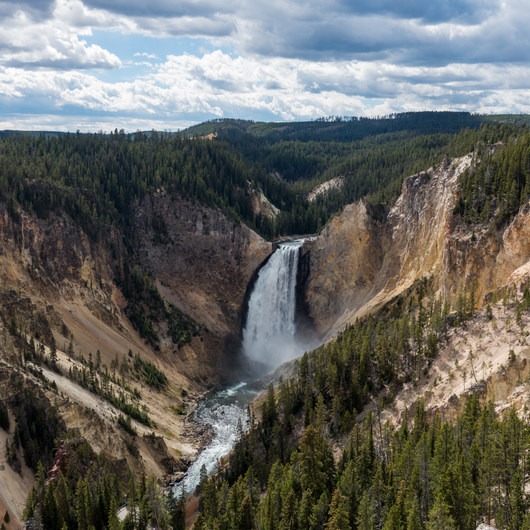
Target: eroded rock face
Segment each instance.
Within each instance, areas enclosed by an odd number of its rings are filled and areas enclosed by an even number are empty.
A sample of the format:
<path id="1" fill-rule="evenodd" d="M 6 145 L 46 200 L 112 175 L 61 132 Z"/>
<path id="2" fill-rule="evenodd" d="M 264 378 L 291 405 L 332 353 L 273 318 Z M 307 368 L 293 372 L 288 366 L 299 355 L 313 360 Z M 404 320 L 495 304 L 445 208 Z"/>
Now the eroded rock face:
<path id="1" fill-rule="evenodd" d="M 480 306 L 485 295 L 492 290 L 506 284 L 514 272 L 524 273 L 530 258 L 530 208 L 523 209 L 503 233 L 498 233 L 487 227 L 472 228 L 458 223 L 453 213 L 459 176 L 473 161 L 469 155 L 452 161 L 447 158 L 437 167 L 407 178 L 403 184 L 402 193 L 384 221 L 378 222 L 363 201 L 350 205 L 324 229 L 319 237 L 307 243 L 304 249 L 307 272 L 304 285 L 306 302 L 309 313 L 322 337 L 332 335 L 359 316 L 381 305 L 411 286 L 413 282 L 426 276 L 432 276 L 434 286 L 439 295 L 453 303 L 463 288 L 475 284 L 477 305 Z"/>
<path id="2" fill-rule="evenodd" d="M 172 198 L 164 193 L 146 197 L 135 213 L 139 258 L 157 280 L 159 289 L 165 298 L 173 303 L 181 310 L 190 315 L 216 335 L 223 336 L 239 334 L 241 313 L 247 286 L 254 272 L 272 251 L 272 245 L 243 224 L 238 224 L 228 219 L 219 211 L 190 203 L 184 200 Z"/>
<path id="3" fill-rule="evenodd" d="M 337 321 L 348 308 L 360 307 L 370 299 L 374 282 L 383 264 L 384 252 L 388 244 L 389 235 L 383 224 L 377 221 L 372 214 L 369 204 L 363 201 L 347 206 L 340 216 L 335 218 L 324 228 L 319 237 L 310 240 L 304 244 L 301 257 L 301 266 L 305 270 L 301 288 L 305 290 L 306 306 L 310 317 L 321 337 L 334 327 Z"/>
<path id="4" fill-rule="evenodd" d="M 162 295 L 209 330 L 203 341 L 195 340 L 191 347 L 204 363 L 208 361 L 209 349 L 218 360 L 224 355 L 220 349 L 227 338 L 238 335 L 246 288 L 254 272 L 272 251 L 272 246 L 246 226 L 230 220 L 219 211 L 166 195 L 162 192 L 147 196 L 131 213 L 133 222 L 129 228 L 134 244 L 135 261 L 154 278 Z M 113 228 L 97 242 L 90 239 L 67 215 L 51 213 L 47 219 L 38 219 L 20 210 L 13 219 L 0 202 L 0 277 L 2 290 L 12 290 L 34 301 L 38 307 L 52 303 L 79 340 L 86 335 L 86 353 L 99 348 L 105 357 L 113 358 L 115 351 L 121 354 L 131 349 L 145 353 L 149 349 L 124 321 L 124 309 L 126 302 L 115 283 L 115 278 L 120 276 L 125 250 L 120 232 Z M 110 339 L 102 329 L 97 331 L 98 321 L 127 337 L 121 345 Z M 79 319 L 79 306 L 83 306 L 92 320 Z M 88 344 L 93 336 L 107 337 L 103 344 Z M 189 357 L 195 354 L 186 346 L 182 355 L 187 357 L 186 367 L 190 366 Z M 58 317 L 56 323 L 50 322 L 54 330 L 59 332 L 63 321 Z M 73 345 L 83 350 L 83 344 Z"/>
<path id="5" fill-rule="evenodd" d="M 8 283 L 25 280 L 15 273 L 15 266 L 22 266 L 30 277 L 42 287 L 53 286 L 53 292 L 48 295 L 67 295 L 76 284 L 83 283 L 112 281 L 114 275 L 109 253 L 114 249 L 116 256 L 122 255 L 121 239 L 115 230 L 109 230 L 106 236 L 98 243 L 91 241 L 79 226 L 72 222 L 66 215 L 51 213 L 47 219 L 39 219 L 20 211 L 15 221 L 10 217 L 2 204 L 0 204 L 0 239 L 2 243 L 0 250 L 0 257 L 6 265 L 1 269 L 3 279 Z"/>

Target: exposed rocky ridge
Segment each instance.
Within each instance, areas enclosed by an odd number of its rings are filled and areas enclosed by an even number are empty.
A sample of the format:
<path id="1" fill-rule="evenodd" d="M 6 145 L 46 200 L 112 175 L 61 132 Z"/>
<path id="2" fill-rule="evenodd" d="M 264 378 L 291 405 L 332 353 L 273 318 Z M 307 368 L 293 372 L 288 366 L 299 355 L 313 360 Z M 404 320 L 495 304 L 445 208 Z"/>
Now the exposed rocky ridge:
<path id="1" fill-rule="evenodd" d="M 425 408 L 433 413 L 441 412 L 448 418 L 455 416 L 463 410 L 466 398 L 472 394 L 478 395 L 484 403 L 492 401 L 498 412 L 502 412 L 512 405 L 520 416 L 528 417 L 527 401 L 529 393 L 528 376 L 530 372 L 530 346 L 528 342 L 528 330 L 530 323 L 530 313 L 522 312 L 517 323 L 514 298 L 493 304 L 490 315 L 485 309 L 476 312 L 470 320 L 460 327 L 450 330 L 440 346 L 439 351 L 429 370 L 414 382 L 405 384 L 398 394 L 392 406 L 382 413 L 382 421 L 388 420 L 397 425 L 402 418 L 405 410 L 409 411 L 409 418 L 413 418 L 415 405 L 419 398 L 423 399 Z M 511 287 L 512 296 L 520 296 L 522 290 L 516 285 Z M 375 409 L 375 404 L 368 408 Z"/>
<path id="2" fill-rule="evenodd" d="M 261 189 L 255 190 L 251 188 L 249 191 L 249 197 L 251 204 L 253 212 L 256 216 L 260 215 L 266 218 L 273 219 L 281 212 L 274 204 L 273 205 L 265 195 Z"/>
<path id="3" fill-rule="evenodd" d="M 445 299 L 454 303 L 462 289 L 475 285 L 477 306 L 480 307 L 487 293 L 506 283 L 511 275 L 530 261 L 530 208 L 524 208 L 502 234 L 484 226 L 474 230 L 468 226 L 461 224 L 453 212 L 457 190 L 458 177 L 472 163 L 472 155 L 467 156 L 452 161 L 447 158 L 437 167 L 405 179 L 400 196 L 386 218 L 379 222 L 364 200 L 349 206 L 326 226 L 318 238 L 308 242 L 303 250 L 307 273 L 304 283 L 307 304 L 310 315 L 322 336 L 331 336 L 357 317 L 383 304 L 412 285 L 414 281 L 426 276 L 432 276 L 436 292 Z"/>
<path id="4" fill-rule="evenodd" d="M 345 177 L 343 175 L 334 178 L 322 183 L 316 187 L 308 193 L 307 198 L 308 202 L 312 202 L 319 196 L 334 190 L 340 189 L 344 184 Z"/>

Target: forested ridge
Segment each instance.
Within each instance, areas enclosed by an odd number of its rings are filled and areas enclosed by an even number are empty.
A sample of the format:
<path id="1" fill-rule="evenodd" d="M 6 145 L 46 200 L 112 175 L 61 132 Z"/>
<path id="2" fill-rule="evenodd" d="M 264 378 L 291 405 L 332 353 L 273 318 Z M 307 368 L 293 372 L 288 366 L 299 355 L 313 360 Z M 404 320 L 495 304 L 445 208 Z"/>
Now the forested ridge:
<path id="1" fill-rule="evenodd" d="M 519 135 L 506 138 L 504 142 L 499 145 L 493 145 L 481 142 L 477 146 L 475 156 L 475 163 L 460 177 L 458 198 L 455 208 L 455 213 L 461 215 L 465 222 L 471 224 L 492 222 L 499 228 L 512 219 L 517 213 L 522 205 L 526 204 L 530 196 L 530 133 L 523 131 Z"/>
<path id="2" fill-rule="evenodd" d="M 246 529 L 331 529 L 335 530 L 383 528 L 387 530 L 408 529 L 475 529 L 480 521 L 495 522 L 497 528 L 518 529 L 530 527 L 530 519 L 524 486 L 528 463 L 530 425 L 519 418 L 512 409 L 500 419 L 491 405 L 480 405 L 476 397 L 470 397 L 464 412 L 454 422 L 444 421 L 440 414 L 430 420 L 420 402 L 411 426 L 406 417 L 398 430 L 393 431 L 385 426 L 380 438 L 385 444 L 376 443 L 376 433 L 380 427 L 375 416 L 369 413 L 364 421 L 354 426 L 339 460 L 335 465 L 330 443 L 322 427 L 310 425 L 305 428 L 295 448 L 282 458 L 275 458 L 264 481 L 254 466 L 230 481 L 214 477 L 201 484 L 202 509 L 193 528 Z M 260 436 L 252 432 L 260 428 L 253 425 L 250 436 Z"/>
<path id="3" fill-rule="evenodd" d="M 36 482 L 27 499 L 24 517 L 32 528 L 43 528 L 47 530 L 75 529 L 79 530 L 102 529 L 114 530 L 158 528 L 184 528 L 183 509 L 182 503 L 172 495 L 165 496 L 159 486 L 155 477 L 135 476 L 124 460 L 114 460 L 102 454 L 96 455 L 88 443 L 73 433 L 68 433 L 59 446 L 53 474 L 47 475 L 42 465 L 37 468 Z M 123 513 L 122 520 L 117 516 L 120 506 Z"/>
<path id="4" fill-rule="evenodd" d="M 508 209 L 514 210 L 514 195 L 519 200 L 527 193 L 528 149 L 520 147 L 517 139 L 526 134 L 526 125 L 493 123 L 465 113 L 412 113 L 382 120 L 356 120 L 333 122 L 310 122 L 300 125 L 287 123 L 282 129 L 269 124 L 250 124 L 231 121 L 209 124 L 218 135 L 214 139 L 188 138 L 186 134 L 148 133 L 125 134 L 116 130 L 110 134 L 12 134 L 0 139 L 0 197 L 7 201 L 13 214 L 16 202 L 28 212 L 44 217 L 57 210 L 64 210 L 94 239 L 102 238 L 109 226 L 116 226 L 128 235 L 130 210 L 148 194 L 163 188 L 169 193 L 220 209 L 232 218 L 245 223 L 267 237 L 316 232 L 345 205 L 366 196 L 380 212 L 386 211 L 399 194 L 404 177 L 439 163 L 444 156 L 461 156 L 476 149 L 493 160 L 497 155 L 488 151 L 489 145 L 501 142 L 512 150 L 517 143 L 518 154 L 507 153 L 504 158 L 511 160 L 516 156 L 521 163 L 496 177 L 494 187 L 483 185 L 486 169 L 473 173 L 473 185 L 463 185 L 461 211 L 468 219 L 472 190 L 481 185 L 481 212 L 491 194 L 510 195 Z M 252 210 L 250 195 L 258 189 L 281 211 L 276 218 L 269 218 Z M 310 204 L 307 200 L 307 193 L 319 184 L 338 176 L 343 176 L 343 186 L 319 197 Z M 326 126 L 342 136 L 322 137 L 322 125 Z M 344 128 L 355 131 L 355 137 L 344 136 Z M 513 179 L 517 180 L 516 189 L 512 189 Z"/>

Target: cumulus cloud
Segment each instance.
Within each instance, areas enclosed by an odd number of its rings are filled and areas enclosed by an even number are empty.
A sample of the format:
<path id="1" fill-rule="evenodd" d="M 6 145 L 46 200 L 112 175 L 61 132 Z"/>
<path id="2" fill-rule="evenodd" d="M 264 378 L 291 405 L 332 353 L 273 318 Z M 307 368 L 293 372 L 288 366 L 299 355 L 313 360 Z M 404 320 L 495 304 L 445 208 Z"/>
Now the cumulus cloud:
<path id="1" fill-rule="evenodd" d="M 53 0 L 0 1 L 0 105 L 14 116 L 1 123 L 23 123 L 24 109 L 33 120 L 41 108 L 44 127 L 55 114 L 59 126 L 68 122 L 67 116 L 75 115 L 82 130 L 93 116 L 95 130 L 105 123 L 134 130 L 140 123 L 142 128 L 178 128 L 184 123 L 225 116 L 280 120 L 309 119 L 325 115 L 372 115 L 411 110 L 446 109 L 497 112 L 530 112 L 530 65 L 528 59 L 530 13 L 524 0 L 442 0 L 436 4 L 418 0 L 361 0 L 354 2 L 343 0 L 272 0 L 265 2 L 206 0 L 151 0 Z M 202 37 L 216 50 L 193 55 L 167 48 L 159 53 L 155 45 L 159 36 Z M 120 35 L 140 35 L 154 45 L 128 51 L 128 58 L 120 57 L 120 45 L 113 51 L 98 43 L 96 30 L 119 39 Z M 97 70 L 119 71 L 117 76 L 99 74 Z"/>
<path id="2" fill-rule="evenodd" d="M 19 4 L 20 9 L 16 10 L 7 18 L 2 20 L 0 28 L 0 64 L 4 66 L 12 66 L 30 68 L 82 69 L 89 68 L 111 69 L 119 67 L 121 63 L 119 58 L 96 44 L 89 44 L 60 19 L 47 17 L 35 20 L 28 11 L 22 9 L 23 4 Z"/>
<path id="3" fill-rule="evenodd" d="M 147 2 L 144 0 L 113 0 L 110 2 L 107 0 L 83 0 L 87 6 L 106 10 L 124 15 L 135 17 L 171 17 L 194 16 L 205 17 L 220 13 L 233 13 L 239 6 L 242 2 L 237 1 L 227 2 L 224 0 L 181 0 L 177 2 L 173 0 L 151 0 Z"/>
<path id="4" fill-rule="evenodd" d="M 530 44 L 530 34 L 526 29 L 530 21 L 530 12 L 521 0 L 506 2 L 492 0 L 482 3 L 472 1 L 442 2 L 446 9 L 437 12 L 439 4 L 421 0 L 401 2 L 387 0 L 379 2 L 307 3 L 296 10 L 291 2 L 254 4 L 242 13 L 235 38 L 239 45 L 241 53 L 250 52 L 266 56 L 296 57 L 317 60 L 344 59 L 374 60 L 383 59 L 399 64 L 443 65 L 455 62 L 469 63 L 480 62 L 508 62 L 526 60 L 524 56 Z M 431 10 L 439 14 L 438 18 L 429 15 Z"/>
<path id="5" fill-rule="evenodd" d="M 359 14 L 383 14 L 395 17 L 409 19 L 418 19 L 431 23 L 437 23 L 457 20 L 460 24 L 464 21 L 468 23 L 475 22 L 492 13 L 499 6 L 499 0 L 439 0 L 435 2 L 425 2 L 410 0 L 406 0 L 399 2 L 392 0 L 359 0 L 355 2 L 344 0 L 339 4 L 342 10 Z"/>
<path id="6" fill-rule="evenodd" d="M 54 102 L 56 111 L 82 114 L 90 111 L 98 115 L 114 116 L 118 127 L 134 118 L 159 123 L 175 128 L 175 124 L 184 121 L 196 121 L 213 117 L 239 116 L 254 119 L 263 118 L 280 120 L 309 119 L 325 115 L 373 115 L 417 109 L 460 109 L 492 112 L 529 110 L 530 92 L 525 81 L 530 75 L 530 66 L 493 66 L 489 68 L 457 64 L 442 68 L 400 67 L 380 62 L 337 61 L 323 62 L 277 58 L 265 59 L 234 57 L 219 50 L 199 57 L 188 55 L 169 56 L 153 73 L 127 82 L 104 82 L 93 75 L 80 72 L 63 72 L 43 71 L 22 73 L 16 68 L 0 69 L 0 96 L 3 100 L 47 98 Z"/>
<path id="7" fill-rule="evenodd" d="M 10 1 L 0 0 L 0 17 L 8 17 L 13 15 L 18 12 L 24 12 L 32 18 L 38 20 L 51 16 L 53 10 L 54 0 L 20 0 L 16 2 Z"/>

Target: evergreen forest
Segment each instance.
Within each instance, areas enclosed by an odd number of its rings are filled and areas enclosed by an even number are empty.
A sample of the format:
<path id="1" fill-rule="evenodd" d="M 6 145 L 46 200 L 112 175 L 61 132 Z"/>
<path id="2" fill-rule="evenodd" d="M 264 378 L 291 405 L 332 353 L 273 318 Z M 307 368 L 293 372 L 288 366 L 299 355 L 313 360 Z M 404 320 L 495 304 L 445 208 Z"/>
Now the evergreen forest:
<path id="1" fill-rule="evenodd" d="M 364 197 L 383 216 L 399 194 L 405 177 L 441 162 L 444 156 L 461 156 L 475 150 L 482 163 L 486 156 L 489 162 L 466 176 L 458 209 L 466 221 L 479 220 L 495 216 L 498 223 L 506 222 L 528 194 L 528 127 L 515 121 L 497 122 L 465 113 L 424 112 L 399 115 L 382 119 L 358 119 L 309 122 L 282 127 L 229 120 L 204 124 L 178 134 L 152 132 L 128 134 L 116 130 L 109 134 L 5 134 L 0 137 L 0 198 L 6 201 L 12 214 L 16 215 L 16 205 L 43 218 L 56 211 L 64 211 L 95 240 L 104 238 L 111 226 L 124 232 L 126 242 L 131 245 L 130 222 L 131 208 L 141 202 L 146 195 L 162 188 L 171 194 L 221 210 L 230 217 L 255 229 L 268 239 L 281 235 L 315 233 L 347 204 Z M 274 219 L 255 212 L 251 206 L 250 195 L 261 191 L 280 212 Z M 307 194 L 319 184 L 340 176 L 344 184 L 308 203 Z M 201 133 L 216 134 L 207 140 Z"/>
<path id="2" fill-rule="evenodd" d="M 403 384 L 418 380 L 428 369 L 448 331 L 463 326 L 472 317 L 475 300 L 472 288 L 461 295 L 456 312 L 452 312 L 435 298 L 428 281 L 420 281 L 378 313 L 357 321 L 333 341 L 303 356 L 296 364 L 294 376 L 270 386 L 258 409 L 252 410 L 249 430 L 241 436 L 222 471 L 201 483 L 201 505 L 194 529 L 310 529 L 473 530 L 482 522 L 493 523 L 500 529 L 530 529 L 530 512 L 525 483 L 529 469 L 530 423 L 511 408 L 498 415 L 492 402 L 481 401 L 475 392 L 469 393 L 462 412 L 453 418 L 426 411 L 423 400 L 416 401 L 413 416 L 409 418 L 406 411 L 397 428 L 381 420 L 382 412 L 392 405 L 395 394 Z M 502 292 L 503 301 L 519 318 L 530 311 L 530 290 L 526 285 L 522 299 L 513 292 Z"/>

